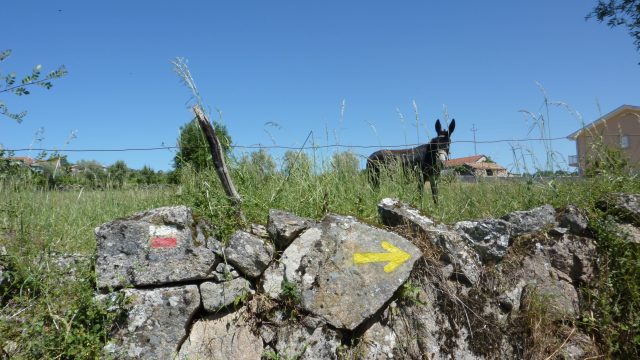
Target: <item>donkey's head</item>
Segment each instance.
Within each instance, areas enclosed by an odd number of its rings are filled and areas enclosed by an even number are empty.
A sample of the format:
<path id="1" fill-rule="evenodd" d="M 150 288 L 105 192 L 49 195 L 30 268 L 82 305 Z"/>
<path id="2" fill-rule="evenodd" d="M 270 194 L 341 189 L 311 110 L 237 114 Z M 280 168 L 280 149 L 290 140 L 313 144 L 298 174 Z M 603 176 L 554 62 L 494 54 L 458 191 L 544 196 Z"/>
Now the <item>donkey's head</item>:
<path id="1" fill-rule="evenodd" d="M 442 128 L 439 118 L 436 122 L 435 127 L 438 137 L 445 137 L 449 138 L 453 132 L 455 128 L 455 119 L 452 119 L 451 124 L 450 122 L 448 130 L 442 130 Z"/>
<path id="2" fill-rule="evenodd" d="M 448 130 L 443 130 L 441 124 L 440 120 L 438 119 L 435 125 L 435 129 L 437 133 L 437 137 L 433 140 L 437 145 L 436 149 L 438 161 L 442 166 L 447 159 L 449 155 L 450 137 L 453 132 L 455 128 L 455 119 L 453 119 L 449 125 Z"/>

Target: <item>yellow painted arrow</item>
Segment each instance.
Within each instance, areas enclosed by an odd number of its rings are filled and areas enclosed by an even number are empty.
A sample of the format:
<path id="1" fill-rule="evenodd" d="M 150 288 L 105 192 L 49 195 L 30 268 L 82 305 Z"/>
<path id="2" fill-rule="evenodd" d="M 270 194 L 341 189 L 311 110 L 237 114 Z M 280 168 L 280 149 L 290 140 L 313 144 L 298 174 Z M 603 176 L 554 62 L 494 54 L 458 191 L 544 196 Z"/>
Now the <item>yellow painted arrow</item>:
<path id="1" fill-rule="evenodd" d="M 381 247 L 388 251 L 385 253 L 354 253 L 353 260 L 355 264 L 362 264 L 374 262 L 389 262 L 384 266 L 384 271 L 388 273 L 394 271 L 399 266 L 411 258 L 410 254 L 393 245 L 386 241 L 381 241 Z"/>

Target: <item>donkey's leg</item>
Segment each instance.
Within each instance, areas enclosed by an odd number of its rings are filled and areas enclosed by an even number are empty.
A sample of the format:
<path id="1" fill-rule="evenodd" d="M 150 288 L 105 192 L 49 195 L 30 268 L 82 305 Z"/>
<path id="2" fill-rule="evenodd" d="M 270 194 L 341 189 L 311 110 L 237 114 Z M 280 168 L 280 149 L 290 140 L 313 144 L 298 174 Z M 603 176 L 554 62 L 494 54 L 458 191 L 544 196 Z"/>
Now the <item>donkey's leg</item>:
<path id="1" fill-rule="evenodd" d="M 422 203 L 422 202 L 424 191 L 425 183 L 428 179 L 422 171 L 420 171 L 418 177 L 418 190 L 420 201 L 421 205 Z"/>
<path id="2" fill-rule="evenodd" d="M 376 189 L 379 187 L 379 181 L 380 171 L 379 164 L 375 163 L 371 161 L 368 161 L 367 165 L 368 179 L 373 188 Z"/>
<path id="3" fill-rule="evenodd" d="M 437 185 L 438 179 L 434 177 L 432 178 L 430 178 L 430 182 L 432 195 L 434 203 L 437 204 L 438 204 L 438 189 Z"/>
<path id="4" fill-rule="evenodd" d="M 375 189 L 378 189 L 380 184 L 380 168 L 378 164 L 377 164 L 373 167 L 372 171 L 372 175 L 373 179 L 372 178 L 373 185 Z"/>

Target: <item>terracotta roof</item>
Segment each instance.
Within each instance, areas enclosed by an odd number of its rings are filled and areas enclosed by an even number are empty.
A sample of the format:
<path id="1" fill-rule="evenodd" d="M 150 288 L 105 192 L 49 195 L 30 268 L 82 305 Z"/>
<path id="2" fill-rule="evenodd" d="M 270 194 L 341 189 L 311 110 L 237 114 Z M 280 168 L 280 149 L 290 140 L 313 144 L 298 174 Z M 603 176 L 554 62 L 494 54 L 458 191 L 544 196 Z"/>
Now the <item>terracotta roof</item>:
<path id="1" fill-rule="evenodd" d="M 476 163 L 483 158 L 487 157 L 483 155 L 474 155 L 472 156 L 464 157 L 460 158 L 450 159 L 445 162 L 445 167 L 454 167 L 466 164 L 475 163 Z"/>
<path id="2" fill-rule="evenodd" d="M 468 163 L 464 165 L 466 165 L 476 169 L 487 170 L 506 170 L 505 168 L 496 163 L 493 163 L 484 162 L 480 163 Z"/>
<path id="3" fill-rule="evenodd" d="M 624 111 L 635 111 L 640 112 L 640 106 L 626 105 L 627 104 L 620 106 L 612 111 L 608 113 L 594 121 L 586 125 L 582 128 L 571 134 L 567 136 L 567 139 L 574 140 L 579 136 L 581 132 L 588 129 L 598 125 L 599 124 L 606 121 L 611 118 L 620 113 Z"/>
<path id="4" fill-rule="evenodd" d="M 29 157 L 9 157 L 8 159 L 15 161 L 19 161 L 25 164 L 26 165 L 32 165 L 35 161 L 35 160 Z"/>

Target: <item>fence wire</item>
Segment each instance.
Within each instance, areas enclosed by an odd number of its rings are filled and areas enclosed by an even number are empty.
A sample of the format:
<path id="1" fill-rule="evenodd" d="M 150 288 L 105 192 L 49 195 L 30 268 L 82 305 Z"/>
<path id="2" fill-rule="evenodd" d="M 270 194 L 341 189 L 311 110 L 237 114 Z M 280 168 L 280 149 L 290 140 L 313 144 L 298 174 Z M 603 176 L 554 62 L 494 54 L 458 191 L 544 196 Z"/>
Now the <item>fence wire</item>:
<path id="1" fill-rule="evenodd" d="M 354 149 L 359 148 L 363 149 L 382 148 L 406 148 L 413 147 L 425 144 L 426 143 L 416 143 L 414 144 L 392 145 L 354 145 L 334 144 L 322 145 L 294 146 L 266 145 L 257 144 L 255 145 L 229 145 L 233 149 L 261 149 L 306 150 L 333 148 L 341 148 Z M 208 148 L 208 145 L 198 146 L 182 147 L 177 145 L 175 146 L 168 146 L 137 148 L 123 148 L 101 149 L 65 149 L 43 148 L 20 148 L 12 149 L 0 148 L 0 150 L 15 152 L 32 151 L 78 152 L 118 152 L 141 151 L 172 150 L 183 148 L 187 148 L 191 149 L 198 148 Z M 481 140 L 459 140 L 451 141 L 452 144 L 459 143 L 466 143 L 483 144 L 492 143 L 515 142 L 513 143 L 532 141 L 549 141 L 566 140 L 566 137 L 558 137 L 556 138 L 537 138 L 515 139 Z M 640 135 L 628 135 L 631 136 L 640 136 Z"/>

